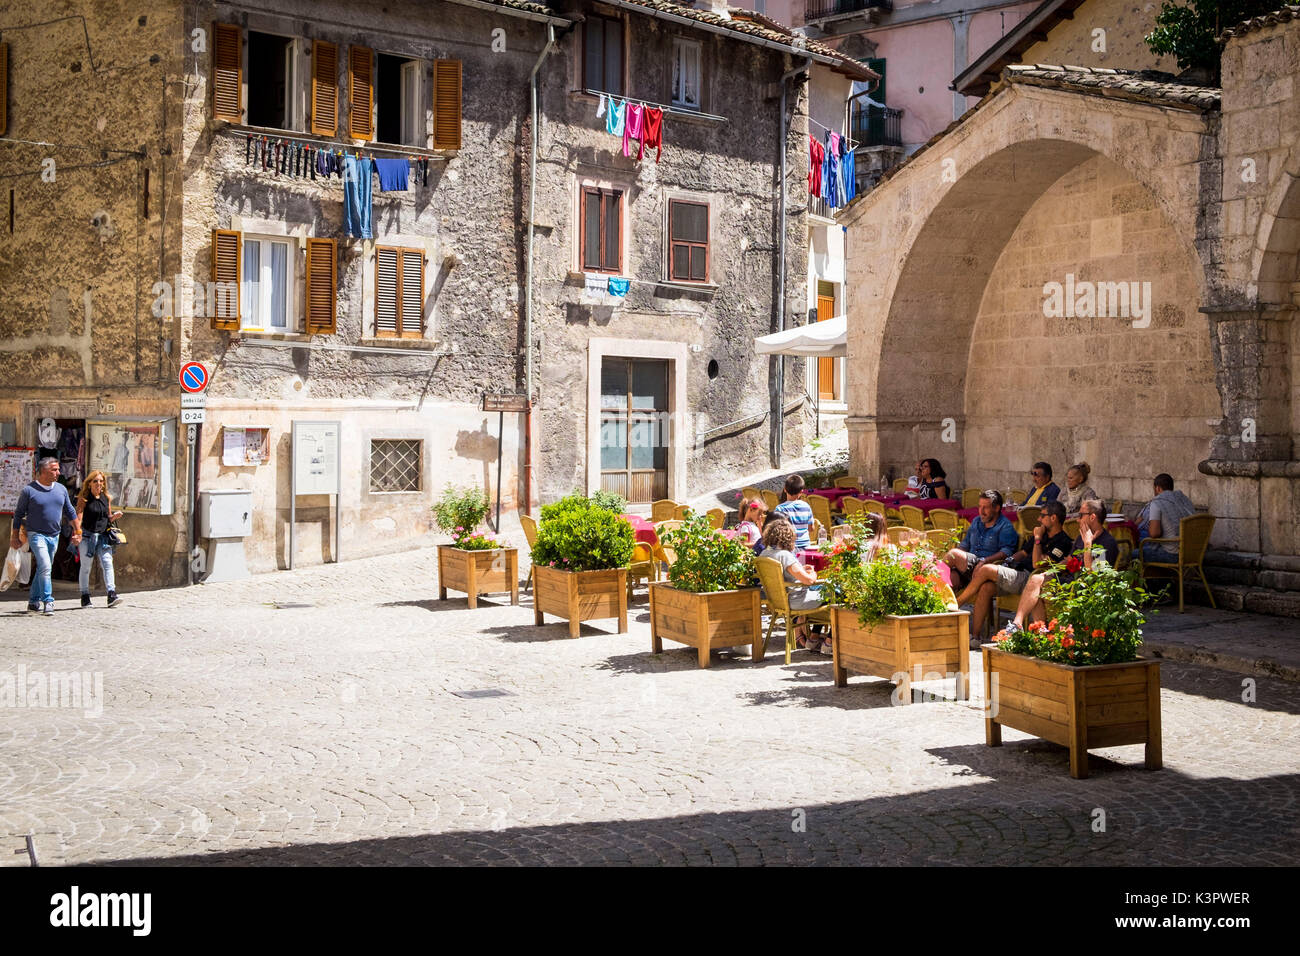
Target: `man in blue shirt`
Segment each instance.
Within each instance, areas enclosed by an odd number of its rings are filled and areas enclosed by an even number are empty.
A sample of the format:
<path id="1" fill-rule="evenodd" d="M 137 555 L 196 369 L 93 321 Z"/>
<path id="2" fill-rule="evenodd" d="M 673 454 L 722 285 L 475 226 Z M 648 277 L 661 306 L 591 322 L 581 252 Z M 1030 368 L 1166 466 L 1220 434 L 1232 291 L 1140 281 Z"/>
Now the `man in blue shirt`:
<path id="1" fill-rule="evenodd" d="M 806 549 L 811 544 L 809 530 L 814 518 L 811 507 L 804 498 L 805 485 L 802 476 L 796 474 L 788 477 L 785 484 L 786 501 L 780 503 L 774 508 L 774 513 L 786 518 L 794 527 L 796 534 L 796 549 Z"/>
<path id="2" fill-rule="evenodd" d="M 979 497 L 979 515 L 970 525 L 957 547 L 947 553 L 943 559 L 953 570 L 954 589 L 959 591 L 969 583 L 970 578 L 980 567 L 1005 561 L 1018 549 L 1019 535 L 1014 526 L 1001 512 L 1002 496 L 997 490 L 985 490 Z"/>
<path id="3" fill-rule="evenodd" d="M 58 482 L 60 467 L 58 458 L 52 456 L 42 460 L 38 466 L 36 479 L 21 491 L 14 511 L 10 543 L 11 548 L 21 547 L 19 528 L 26 526 L 28 544 L 36 565 L 32 577 L 29 597 L 28 612 L 52 615 L 54 611 L 52 584 L 52 563 L 58 547 L 61 526 L 65 519 L 73 526 L 72 544 L 80 542 L 80 521 L 65 487 Z"/>

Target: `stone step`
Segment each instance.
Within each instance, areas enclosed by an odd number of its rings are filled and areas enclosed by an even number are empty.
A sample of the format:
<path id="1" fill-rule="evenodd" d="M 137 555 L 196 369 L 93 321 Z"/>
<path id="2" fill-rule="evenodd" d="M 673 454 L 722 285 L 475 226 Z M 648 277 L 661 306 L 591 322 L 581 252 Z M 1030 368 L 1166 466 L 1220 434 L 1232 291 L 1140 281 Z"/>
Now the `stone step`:
<path id="1" fill-rule="evenodd" d="M 1216 606 L 1222 610 L 1244 611 L 1288 618 L 1300 618 L 1300 590 L 1278 590 L 1234 584 L 1219 584 L 1212 581 L 1211 588 Z M 1185 586 L 1185 603 L 1209 606 L 1209 602 L 1199 581 L 1188 580 Z"/>

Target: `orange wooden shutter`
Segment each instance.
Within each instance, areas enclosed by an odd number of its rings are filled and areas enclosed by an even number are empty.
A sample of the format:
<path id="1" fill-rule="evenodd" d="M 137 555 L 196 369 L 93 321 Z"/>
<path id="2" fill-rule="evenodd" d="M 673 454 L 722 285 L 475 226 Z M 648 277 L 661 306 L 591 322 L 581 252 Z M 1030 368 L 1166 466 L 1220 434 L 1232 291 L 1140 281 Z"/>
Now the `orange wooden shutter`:
<path id="1" fill-rule="evenodd" d="M 434 149 L 459 149 L 461 144 L 462 84 L 462 65 L 460 60 L 435 60 L 434 65 Z"/>
<path id="2" fill-rule="evenodd" d="M 333 334 L 336 330 L 335 305 L 336 301 L 337 267 L 336 242 L 333 238 L 307 238 L 306 259 L 305 331 L 309 334 Z"/>
<path id="3" fill-rule="evenodd" d="M 214 230 L 212 245 L 212 282 L 230 285 L 217 286 L 214 304 L 215 308 L 211 320 L 212 328 L 237 331 L 239 327 L 241 272 L 241 255 L 242 235 L 239 231 L 225 230 Z"/>
<path id="4" fill-rule="evenodd" d="M 424 255 L 420 249 L 402 249 L 401 254 L 402 267 L 400 277 L 401 333 L 402 337 L 415 338 L 421 337 L 423 331 L 422 326 L 424 298 L 423 288 L 424 276 Z"/>
<path id="5" fill-rule="evenodd" d="M 213 118 L 236 123 L 242 122 L 242 31 L 240 27 L 228 24 L 214 23 L 214 32 L 212 89 L 213 93 Z"/>
<path id="6" fill-rule="evenodd" d="M 0 135 L 5 135 L 7 131 L 7 88 L 8 66 L 8 43 L 0 43 Z"/>
<path id="7" fill-rule="evenodd" d="M 370 141 L 374 138 L 372 115 L 373 93 L 373 54 L 370 48 L 355 46 L 349 46 L 349 136 L 354 139 Z"/>
<path id="8" fill-rule="evenodd" d="M 399 305 L 398 286 L 399 250 L 391 247 L 376 247 L 376 337 L 389 337 L 399 335 Z"/>
<path id="9" fill-rule="evenodd" d="M 336 44 L 317 39 L 312 41 L 311 134 L 331 137 L 336 135 L 338 126 L 338 49 Z"/>

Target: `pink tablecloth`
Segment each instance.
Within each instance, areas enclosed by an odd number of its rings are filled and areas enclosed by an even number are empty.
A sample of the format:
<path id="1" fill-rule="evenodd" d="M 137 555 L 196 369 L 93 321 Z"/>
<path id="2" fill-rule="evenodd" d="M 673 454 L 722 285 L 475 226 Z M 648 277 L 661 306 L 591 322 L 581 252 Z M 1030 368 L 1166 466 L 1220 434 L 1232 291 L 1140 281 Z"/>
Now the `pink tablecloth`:
<path id="1" fill-rule="evenodd" d="M 653 547 L 658 544 L 658 538 L 653 523 L 642 517 L 630 514 L 622 514 L 621 518 L 633 526 L 637 542 L 647 543 Z"/>
<path id="2" fill-rule="evenodd" d="M 925 513 L 935 509 L 957 510 L 960 506 L 960 502 L 953 499 L 931 499 L 909 498 L 897 495 L 882 496 L 877 493 L 871 493 L 861 497 L 882 502 L 889 508 L 896 508 L 903 504 L 914 506 L 920 509 Z"/>
<path id="3" fill-rule="evenodd" d="M 807 493 L 816 494 L 825 497 L 830 501 L 832 507 L 836 507 L 845 497 L 853 496 L 858 493 L 853 488 L 820 488 L 811 490 Z"/>
<path id="4" fill-rule="evenodd" d="M 795 552 L 797 557 L 802 564 L 811 565 L 815 571 L 819 573 L 825 569 L 828 565 L 829 561 L 828 557 L 819 551 L 800 549 Z"/>

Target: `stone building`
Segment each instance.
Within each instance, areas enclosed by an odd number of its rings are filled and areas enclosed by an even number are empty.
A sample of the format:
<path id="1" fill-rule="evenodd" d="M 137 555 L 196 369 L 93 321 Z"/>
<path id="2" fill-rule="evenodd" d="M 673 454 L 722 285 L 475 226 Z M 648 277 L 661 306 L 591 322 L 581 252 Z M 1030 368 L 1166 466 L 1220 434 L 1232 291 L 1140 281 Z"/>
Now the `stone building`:
<path id="1" fill-rule="evenodd" d="M 212 371 L 206 410 L 191 459 L 184 430 L 157 433 L 176 475 L 172 502 L 133 512 L 123 584 L 183 581 L 197 536 L 194 491 L 251 490 L 250 567 L 265 570 L 429 543 L 431 501 L 447 482 L 473 483 L 501 497 L 504 510 L 603 485 L 637 498 L 692 494 L 765 465 L 784 409 L 788 446 L 799 441 L 804 423 L 802 369 L 793 364 L 779 392 L 773 363 L 753 357 L 752 338 L 802 318 L 807 269 L 803 209 L 781 210 L 781 167 L 793 191 L 806 174 L 807 97 L 798 73 L 812 65 L 870 78 L 863 65 L 751 18 L 653 0 L 538 3 L 510 0 L 317 4 L 293 0 L 258 3 L 70 3 L 68 19 L 47 23 L 39 4 L 14 5 L 0 42 L 7 59 L 0 171 L 12 183 L 10 231 L 0 262 L 10 294 L 0 306 L 0 417 L 28 445 L 45 417 L 68 429 L 108 420 L 125 435 L 178 424 L 178 369 L 196 360 Z M 596 114 L 601 90 L 665 109 L 663 157 L 627 157 Z M 339 495 L 292 494 L 290 474 L 318 464 L 290 454 L 293 423 L 339 422 Z M 350 159 L 399 160 L 408 189 L 372 192 L 371 237 L 348 225 L 341 172 Z M 533 414 L 481 412 L 483 392 L 532 393 Z M 145 480 L 137 456 L 120 478 Z M 611 295 L 609 279 L 628 280 L 627 295 Z M 40 176 L 52 156 L 58 179 Z"/>
<path id="2" fill-rule="evenodd" d="M 1197 502 L 1219 517 L 1212 544 L 1230 553 L 1219 560 L 1242 572 L 1231 579 L 1275 589 L 1246 593 L 1246 607 L 1289 607 L 1277 594 L 1300 583 L 1300 484 L 1296 309 L 1300 301 L 1300 102 L 1296 98 L 1300 25 L 1294 7 L 1231 30 L 1223 52 L 1222 90 L 1160 76 L 1099 68 L 1007 64 L 981 103 L 840 218 L 850 226 L 850 364 L 855 383 L 849 421 L 854 467 L 865 474 L 904 471 L 919 454 L 941 459 L 954 486 L 1025 487 L 1031 462 L 1045 458 L 1059 469 L 1083 459 L 1093 466 L 1092 484 L 1103 494 L 1135 505 L 1149 499 L 1152 476 L 1165 471 Z M 1061 25 L 1071 32 L 1087 12 L 1087 3 Z"/>

